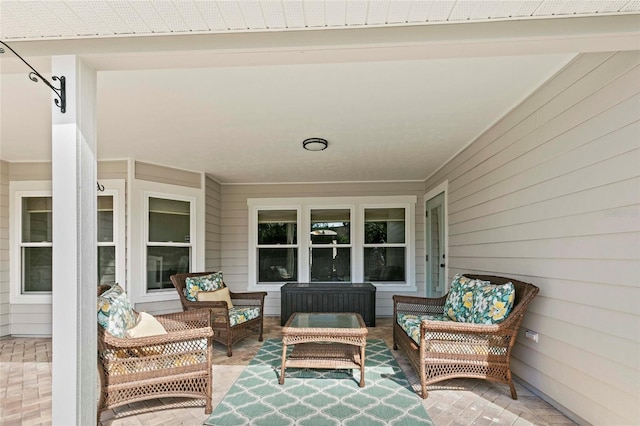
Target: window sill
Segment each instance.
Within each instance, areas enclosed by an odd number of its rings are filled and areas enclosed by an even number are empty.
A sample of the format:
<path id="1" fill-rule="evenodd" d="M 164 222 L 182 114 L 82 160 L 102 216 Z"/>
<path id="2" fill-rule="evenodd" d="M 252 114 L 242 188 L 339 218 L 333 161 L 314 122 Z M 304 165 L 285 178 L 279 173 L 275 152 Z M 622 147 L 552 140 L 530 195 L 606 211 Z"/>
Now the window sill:
<path id="1" fill-rule="evenodd" d="M 52 304 L 52 294 L 16 294 L 12 293 L 10 296 L 10 304 L 30 304 L 34 305 L 39 304 Z"/>
<path id="2" fill-rule="evenodd" d="M 167 289 L 160 291 L 156 291 L 149 293 L 139 294 L 135 295 L 131 295 L 131 300 L 134 304 L 141 303 L 146 303 L 161 302 L 168 301 L 179 300 L 179 297 L 175 289 Z"/>

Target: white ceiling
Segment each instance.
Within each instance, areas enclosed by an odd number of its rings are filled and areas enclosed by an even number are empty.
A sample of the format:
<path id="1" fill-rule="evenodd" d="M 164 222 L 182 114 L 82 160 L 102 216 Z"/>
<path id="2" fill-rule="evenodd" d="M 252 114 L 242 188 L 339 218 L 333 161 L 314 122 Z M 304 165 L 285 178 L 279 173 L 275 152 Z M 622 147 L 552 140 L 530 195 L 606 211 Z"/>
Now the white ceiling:
<path id="1" fill-rule="evenodd" d="M 197 33 L 327 28 L 378 26 L 511 19 L 618 14 L 639 12 L 640 8 L 639 0 L 461 0 L 455 1 L 407 0 L 242 0 L 194 1 L 190 0 L 120 1 L 104 0 L 46 1 L 1 0 L 0 39 L 92 37 L 98 36 L 163 34 L 168 33 Z"/>
<path id="2" fill-rule="evenodd" d="M 1 0 L 0 36 L 48 77 L 51 55 L 77 54 L 98 70 L 98 159 L 128 158 L 207 173 L 222 183 L 386 181 L 422 181 L 535 90 L 581 51 L 640 49 L 640 22 L 637 13 L 640 1 L 421 2 L 385 1 L 232 1 L 203 2 L 175 1 L 77 1 L 29 3 Z M 0 159 L 8 161 L 50 161 L 52 93 L 43 85 L 30 82 L 24 64 L 0 54 Z M 592 13 L 596 12 L 621 16 L 514 20 L 502 17 Z M 302 150 L 302 139 L 323 136 L 330 144 L 322 153 Z M 410 25 L 406 23 L 442 20 L 484 20 L 479 23 Z M 291 30 L 307 26 L 348 28 Z M 123 36 L 172 31 L 172 35 Z M 284 24 L 290 31 L 275 31 Z"/>

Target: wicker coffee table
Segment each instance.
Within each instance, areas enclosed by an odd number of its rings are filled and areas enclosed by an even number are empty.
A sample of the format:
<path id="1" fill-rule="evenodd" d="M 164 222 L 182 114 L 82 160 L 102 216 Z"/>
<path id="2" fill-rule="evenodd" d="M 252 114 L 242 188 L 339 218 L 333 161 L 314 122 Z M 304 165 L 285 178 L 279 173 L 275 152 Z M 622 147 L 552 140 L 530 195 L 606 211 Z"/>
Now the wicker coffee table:
<path id="1" fill-rule="evenodd" d="M 283 328 L 283 341 L 282 364 L 279 383 L 284 384 L 286 368 L 344 369 L 360 368 L 360 379 L 359 386 L 364 387 L 364 372 L 366 339 L 368 331 L 361 316 L 356 313 L 294 313 L 289 319 Z M 286 348 L 290 345 L 295 345 L 288 357 Z"/>

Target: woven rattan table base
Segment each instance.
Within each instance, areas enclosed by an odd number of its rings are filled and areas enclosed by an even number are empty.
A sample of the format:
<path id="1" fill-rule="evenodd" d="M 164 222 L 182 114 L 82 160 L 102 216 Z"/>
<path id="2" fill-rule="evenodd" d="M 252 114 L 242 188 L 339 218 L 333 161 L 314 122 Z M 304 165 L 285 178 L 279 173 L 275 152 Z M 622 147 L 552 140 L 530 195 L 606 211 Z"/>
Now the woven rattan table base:
<path id="1" fill-rule="evenodd" d="M 359 387 L 365 387 L 364 376 L 366 338 L 368 331 L 360 315 L 356 313 L 320 314 L 302 314 L 294 313 L 283 329 L 283 347 L 281 371 L 279 383 L 284 384 L 286 368 L 335 369 L 351 369 L 356 368 L 360 370 L 360 378 Z M 333 327 L 296 327 L 291 325 L 297 315 L 338 316 L 355 320 L 356 326 L 351 328 Z M 293 345 L 293 349 L 287 354 L 288 345 Z"/>
<path id="2" fill-rule="evenodd" d="M 348 344 L 338 343 L 305 343 L 295 345 L 292 351 L 283 361 L 283 368 L 279 383 L 284 384 L 284 372 L 286 368 L 334 369 L 349 369 L 356 368 L 360 370 L 361 374 L 359 386 L 364 388 L 364 357 L 360 354 L 364 352 L 364 348 Z"/>

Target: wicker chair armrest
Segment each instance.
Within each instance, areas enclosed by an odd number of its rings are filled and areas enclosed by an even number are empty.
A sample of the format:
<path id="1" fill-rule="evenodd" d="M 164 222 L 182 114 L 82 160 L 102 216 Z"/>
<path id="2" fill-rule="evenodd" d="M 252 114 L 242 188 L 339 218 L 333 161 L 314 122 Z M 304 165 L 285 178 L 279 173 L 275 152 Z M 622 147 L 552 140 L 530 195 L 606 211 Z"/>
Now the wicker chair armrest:
<path id="1" fill-rule="evenodd" d="M 394 295 L 392 298 L 395 304 L 402 303 L 419 304 L 439 306 L 444 306 L 446 299 L 446 295 L 438 298 L 431 298 L 411 296 L 398 295 Z"/>
<path id="2" fill-rule="evenodd" d="M 188 310 L 201 309 L 213 309 L 211 308 L 220 309 L 227 309 L 227 303 L 224 301 L 188 301 L 186 306 Z"/>
<path id="3" fill-rule="evenodd" d="M 198 328 L 203 328 L 211 325 L 209 309 L 192 309 L 192 310 L 180 312 L 157 315 L 155 317 L 163 326 L 168 332 L 176 330 L 180 330 Z"/>
<path id="4" fill-rule="evenodd" d="M 213 333 L 212 327 L 205 327 L 203 328 L 195 328 L 178 331 L 172 331 L 165 334 L 145 337 L 133 338 L 121 338 L 115 337 L 104 331 L 104 343 L 115 348 L 121 348 L 125 349 L 132 348 L 159 346 L 174 343 L 212 337 Z"/>
<path id="5" fill-rule="evenodd" d="M 499 325 L 501 324 L 483 324 L 467 323 L 452 321 L 422 320 L 421 323 L 421 331 L 423 330 L 430 333 L 440 332 L 456 334 L 456 333 L 485 335 L 486 334 L 510 334 L 508 333 L 500 333 L 504 328 Z"/>
<path id="6" fill-rule="evenodd" d="M 444 305 L 446 300 L 446 296 L 438 298 L 429 298 L 412 296 L 394 295 L 393 297 L 394 307 L 394 313 L 417 314 L 417 315 L 424 314 L 430 314 L 435 315 L 444 313 Z"/>
<path id="7" fill-rule="evenodd" d="M 237 304 L 240 306 L 258 306 L 262 308 L 264 305 L 264 300 L 267 294 L 266 292 L 250 292 L 236 293 L 230 292 L 230 297 L 234 305 Z"/>

